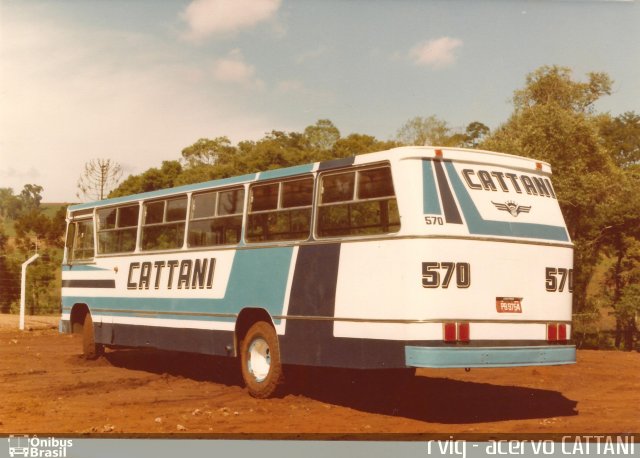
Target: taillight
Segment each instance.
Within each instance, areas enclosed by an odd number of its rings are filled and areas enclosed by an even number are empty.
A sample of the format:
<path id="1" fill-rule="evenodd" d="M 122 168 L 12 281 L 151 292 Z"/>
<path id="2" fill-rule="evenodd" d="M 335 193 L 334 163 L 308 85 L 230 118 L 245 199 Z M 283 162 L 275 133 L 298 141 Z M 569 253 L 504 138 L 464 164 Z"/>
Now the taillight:
<path id="1" fill-rule="evenodd" d="M 470 340 L 469 323 L 464 322 L 466 323 L 458 323 L 458 340 L 460 341 L 467 342 Z"/>
<path id="2" fill-rule="evenodd" d="M 568 334 L 567 325 L 563 323 L 547 323 L 547 340 L 551 342 L 564 341 L 568 341 Z"/>
<path id="3" fill-rule="evenodd" d="M 443 333 L 445 342 L 454 342 L 458 341 L 463 342 L 468 342 L 470 339 L 470 328 L 469 323 L 465 322 L 458 323 L 454 322 L 443 323 Z"/>
<path id="4" fill-rule="evenodd" d="M 450 322 L 446 323 L 444 323 L 444 341 L 447 342 L 455 342 L 456 340 L 456 323 Z"/>
<path id="5" fill-rule="evenodd" d="M 558 327 L 558 340 L 560 341 L 564 341 L 568 340 L 567 337 L 567 328 L 566 324 L 559 324 Z"/>

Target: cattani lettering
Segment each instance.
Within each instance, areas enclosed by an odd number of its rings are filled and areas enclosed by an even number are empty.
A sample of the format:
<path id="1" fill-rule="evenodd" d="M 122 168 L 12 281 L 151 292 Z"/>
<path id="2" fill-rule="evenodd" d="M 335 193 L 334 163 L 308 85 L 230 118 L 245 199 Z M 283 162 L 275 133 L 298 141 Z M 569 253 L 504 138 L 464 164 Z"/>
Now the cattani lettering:
<path id="1" fill-rule="evenodd" d="M 529 195 L 539 196 L 557 199 L 555 192 L 548 178 L 512 173 L 506 173 L 499 171 L 463 169 L 462 175 L 467 185 L 470 189 L 496 192 L 499 190 L 503 192 L 510 192 L 514 191 L 519 194 L 525 193 Z"/>
<path id="2" fill-rule="evenodd" d="M 205 259 L 167 260 L 162 260 L 143 262 L 130 262 L 127 281 L 127 288 L 142 290 L 167 288 L 166 289 L 212 289 L 216 262 L 216 258 L 203 258 Z"/>

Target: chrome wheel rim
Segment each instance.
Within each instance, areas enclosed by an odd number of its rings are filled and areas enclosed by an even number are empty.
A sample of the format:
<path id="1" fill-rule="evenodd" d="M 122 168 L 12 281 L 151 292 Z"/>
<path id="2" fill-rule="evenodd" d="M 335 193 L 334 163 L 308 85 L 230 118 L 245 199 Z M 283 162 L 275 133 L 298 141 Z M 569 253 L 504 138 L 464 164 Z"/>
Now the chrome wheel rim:
<path id="1" fill-rule="evenodd" d="M 268 344 L 263 338 L 257 338 L 252 341 L 248 349 L 248 354 L 247 367 L 248 371 L 257 382 L 261 382 L 266 379 L 270 371 L 271 360 L 270 353 L 270 349 Z"/>

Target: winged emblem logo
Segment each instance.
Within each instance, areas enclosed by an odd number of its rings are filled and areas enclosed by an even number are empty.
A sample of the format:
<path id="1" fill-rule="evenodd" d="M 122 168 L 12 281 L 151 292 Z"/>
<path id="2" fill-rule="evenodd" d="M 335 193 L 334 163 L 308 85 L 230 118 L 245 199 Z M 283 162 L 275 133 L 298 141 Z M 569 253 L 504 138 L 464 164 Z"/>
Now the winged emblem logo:
<path id="1" fill-rule="evenodd" d="M 517 217 L 521 213 L 529 213 L 531 206 L 521 206 L 517 204 L 513 201 L 508 201 L 504 203 L 498 203 L 491 201 L 498 210 L 509 212 L 513 217 Z"/>

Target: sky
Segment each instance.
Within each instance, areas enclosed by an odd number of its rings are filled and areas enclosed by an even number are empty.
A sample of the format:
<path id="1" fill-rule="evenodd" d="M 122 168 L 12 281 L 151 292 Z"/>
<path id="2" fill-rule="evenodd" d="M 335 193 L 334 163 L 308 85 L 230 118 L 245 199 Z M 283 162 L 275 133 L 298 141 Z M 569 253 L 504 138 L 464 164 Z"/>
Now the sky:
<path id="1" fill-rule="evenodd" d="M 77 202 L 77 183 L 85 163 L 94 158 L 109 158 L 123 165 L 126 175 L 161 165 L 162 160 L 179 160 L 181 150 L 201 138 L 228 137 L 234 142 L 259 139 L 272 130 L 299 131 L 321 119 L 331 119 L 343 136 L 356 132 L 372 135 L 381 140 L 392 139 L 403 124 L 412 117 L 436 115 L 455 129 L 479 120 L 493 129 L 506 121 L 513 109 L 509 98 L 525 83 L 526 75 L 542 65 L 570 66 L 576 79 L 585 80 L 587 72 L 607 72 L 614 81 L 613 94 L 600 100 L 597 109 L 615 116 L 628 111 L 640 112 L 640 5 L 637 1 L 557 0 L 117 0 L 0 0 L 0 187 L 11 187 L 18 194 L 26 183 L 43 185 L 43 202 Z"/>

